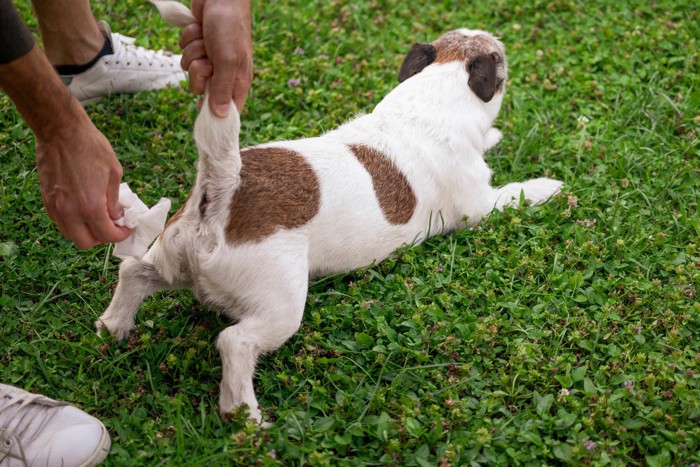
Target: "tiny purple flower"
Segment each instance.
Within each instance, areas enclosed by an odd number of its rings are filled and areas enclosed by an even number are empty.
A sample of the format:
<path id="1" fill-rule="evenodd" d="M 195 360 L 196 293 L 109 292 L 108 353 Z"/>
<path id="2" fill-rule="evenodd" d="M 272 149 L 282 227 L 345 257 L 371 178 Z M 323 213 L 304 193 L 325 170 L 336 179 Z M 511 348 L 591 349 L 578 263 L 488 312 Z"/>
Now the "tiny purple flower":
<path id="1" fill-rule="evenodd" d="M 589 440 L 587 444 L 586 445 L 586 449 L 589 451 L 591 451 L 597 448 L 597 443 Z"/>
<path id="2" fill-rule="evenodd" d="M 287 81 L 288 87 L 292 88 L 297 87 L 300 85 L 300 80 L 297 78 L 292 78 Z"/>

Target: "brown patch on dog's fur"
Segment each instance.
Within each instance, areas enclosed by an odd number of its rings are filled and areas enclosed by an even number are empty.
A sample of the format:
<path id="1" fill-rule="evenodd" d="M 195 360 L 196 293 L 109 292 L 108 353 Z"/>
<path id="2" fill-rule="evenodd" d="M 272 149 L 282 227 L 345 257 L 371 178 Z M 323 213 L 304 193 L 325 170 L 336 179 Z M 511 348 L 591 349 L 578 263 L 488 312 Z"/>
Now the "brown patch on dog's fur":
<path id="1" fill-rule="evenodd" d="M 320 186 L 314 171 L 301 155 L 289 149 L 274 148 L 249 148 L 241 151 L 242 166 L 241 171 L 241 184 L 234 194 L 231 207 L 229 221 L 225 231 L 227 241 L 232 244 L 258 241 L 281 228 L 290 229 L 300 227 L 309 222 L 320 210 Z"/>
<path id="2" fill-rule="evenodd" d="M 384 153 L 364 145 L 350 145 L 349 148 L 366 169 L 372 178 L 373 186 L 379 204 L 387 221 L 393 224 L 405 224 L 411 219 L 417 203 L 415 195 L 405 176 Z"/>
<path id="3" fill-rule="evenodd" d="M 493 45 L 493 41 L 483 35 L 478 35 L 467 37 L 457 31 L 445 34 L 432 43 L 435 49 L 436 55 L 434 63 L 445 63 L 453 61 L 466 61 L 480 55 L 486 55 L 496 51 Z"/>
<path id="4" fill-rule="evenodd" d="M 476 95 L 486 102 L 490 101 L 496 92 L 501 91 L 505 80 L 505 60 L 502 49 L 496 45 L 492 39 L 484 35 L 478 35 L 467 37 L 458 32 L 452 32 L 444 35 L 432 43 L 435 50 L 435 63 L 445 63 L 453 61 L 464 61 L 470 76 L 469 85 Z"/>

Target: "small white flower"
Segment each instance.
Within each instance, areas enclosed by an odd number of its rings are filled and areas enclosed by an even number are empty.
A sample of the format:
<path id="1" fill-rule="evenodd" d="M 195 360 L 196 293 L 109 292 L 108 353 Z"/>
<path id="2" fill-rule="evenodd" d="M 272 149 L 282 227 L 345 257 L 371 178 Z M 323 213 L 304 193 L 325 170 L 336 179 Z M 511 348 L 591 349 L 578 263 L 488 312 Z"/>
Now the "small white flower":
<path id="1" fill-rule="evenodd" d="M 590 121 L 591 120 L 587 117 L 583 115 L 582 115 L 577 118 L 577 128 L 579 129 L 583 129 Z"/>
<path id="2" fill-rule="evenodd" d="M 565 401 L 567 396 L 570 394 L 568 389 L 564 388 L 562 388 L 559 393 L 558 397 L 558 401 L 560 402 L 564 402 Z"/>

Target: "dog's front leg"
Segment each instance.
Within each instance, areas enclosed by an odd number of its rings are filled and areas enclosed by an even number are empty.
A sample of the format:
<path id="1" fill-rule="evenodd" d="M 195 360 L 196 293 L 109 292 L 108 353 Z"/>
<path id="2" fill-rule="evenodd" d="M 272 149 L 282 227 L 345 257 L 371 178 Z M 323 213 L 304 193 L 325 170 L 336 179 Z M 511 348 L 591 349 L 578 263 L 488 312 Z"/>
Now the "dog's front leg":
<path id="1" fill-rule="evenodd" d="M 538 178 L 529 180 L 525 182 L 516 182 L 494 189 L 492 194 L 494 209 L 502 210 L 506 206 L 513 206 L 518 204 L 522 193 L 525 200 L 529 200 L 532 205 L 542 204 L 560 191 L 563 182 L 557 180 L 546 178 Z"/>
<path id="2" fill-rule="evenodd" d="M 484 139 L 484 151 L 487 151 L 494 147 L 502 140 L 503 134 L 499 129 L 495 128 L 490 128 L 486 133 Z"/>

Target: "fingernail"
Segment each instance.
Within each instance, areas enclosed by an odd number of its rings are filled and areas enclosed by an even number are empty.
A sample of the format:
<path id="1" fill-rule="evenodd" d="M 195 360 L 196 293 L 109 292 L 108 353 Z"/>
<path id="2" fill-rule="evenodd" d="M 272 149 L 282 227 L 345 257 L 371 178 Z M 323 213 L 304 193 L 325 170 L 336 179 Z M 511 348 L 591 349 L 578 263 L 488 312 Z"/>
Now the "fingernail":
<path id="1" fill-rule="evenodd" d="M 227 104 L 222 104 L 216 105 L 215 110 L 216 115 L 220 117 L 224 117 L 228 116 L 231 110 L 231 104 L 229 103 Z"/>

